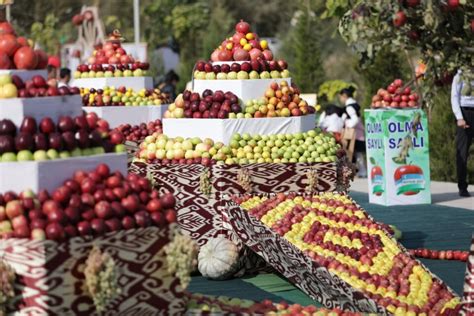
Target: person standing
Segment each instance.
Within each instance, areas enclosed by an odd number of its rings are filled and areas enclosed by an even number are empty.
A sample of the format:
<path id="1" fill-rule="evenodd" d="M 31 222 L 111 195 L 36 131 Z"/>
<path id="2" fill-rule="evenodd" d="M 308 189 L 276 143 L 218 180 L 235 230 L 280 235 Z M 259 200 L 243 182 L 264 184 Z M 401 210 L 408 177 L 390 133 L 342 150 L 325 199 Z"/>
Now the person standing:
<path id="1" fill-rule="evenodd" d="M 467 166 L 469 151 L 472 141 L 474 133 L 474 95 L 470 92 L 474 92 L 474 82 L 467 82 L 462 80 L 462 74 L 459 70 L 453 79 L 451 93 L 451 106 L 456 119 L 457 125 L 455 141 L 456 145 L 456 158 L 457 174 L 459 194 L 462 197 L 470 197 L 470 194 L 467 189 L 468 185 L 467 180 Z"/>
<path id="2" fill-rule="evenodd" d="M 340 140 L 341 136 L 344 126 L 344 122 L 342 118 L 341 118 L 343 110 L 335 105 L 331 104 L 326 106 L 325 110 L 320 116 L 318 124 L 321 129 L 328 132 L 334 133 L 336 140 Z"/>
<path id="3" fill-rule="evenodd" d="M 59 79 L 58 83 L 58 87 L 60 87 L 64 86 L 69 87 L 69 83 L 71 78 L 71 70 L 67 68 L 61 68 L 60 71 Z"/>
<path id="4" fill-rule="evenodd" d="M 344 121 L 346 128 L 355 128 L 355 144 L 354 149 L 355 155 L 355 161 L 358 171 L 357 176 L 361 178 L 367 178 L 367 171 L 365 155 L 366 150 L 365 145 L 365 133 L 364 126 L 362 121 L 360 112 L 361 108 L 360 106 L 354 98 L 355 87 L 350 86 L 350 87 L 342 89 L 339 94 L 339 99 L 342 104 L 345 105 L 345 112 L 342 117 Z"/>
<path id="5" fill-rule="evenodd" d="M 160 85 L 158 87 L 163 93 L 167 93 L 173 101 L 177 96 L 176 89 L 176 87 L 180 79 L 178 75 L 172 70 L 171 70 L 166 74 L 164 82 Z"/>

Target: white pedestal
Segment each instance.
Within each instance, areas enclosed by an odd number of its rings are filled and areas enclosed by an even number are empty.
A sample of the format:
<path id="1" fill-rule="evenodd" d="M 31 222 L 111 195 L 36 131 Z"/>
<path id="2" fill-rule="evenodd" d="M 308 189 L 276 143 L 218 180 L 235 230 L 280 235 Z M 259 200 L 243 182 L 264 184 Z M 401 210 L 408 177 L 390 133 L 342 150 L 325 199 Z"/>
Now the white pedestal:
<path id="1" fill-rule="evenodd" d="M 25 116 L 29 116 L 34 117 L 38 122 L 41 118 L 50 117 L 56 122 L 60 116 L 76 116 L 82 114 L 82 103 L 80 95 L 71 95 L 67 96 L 42 97 L 34 98 L 22 98 L 2 99 L 0 102 L 0 118 L 7 118 L 13 121 L 18 127 Z"/>
<path id="2" fill-rule="evenodd" d="M 315 114 L 304 116 L 292 117 L 237 119 L 163 119 L 163 133 L 170 137 L 175 137 L 179 136 L 186 137 L 191 137 L 210 138 L 214 140 L 228 144 L 233 134 L 237 133 L 241 134 L 246 133 L 253 135 L 268 135 L 292 133 L 305 132 L 315 128 Z"/>
<path id="3" fill-rule="evenodd" d="M 31 79 L 32 77 L 36 75 L 40 75 L 44 78 L 47 79 L 47 71 L 46 69 L 42 70 L 25 70 L 10 69 L 6 70 L 0 70 L 0 75 L 8 74 L 12 75 L 16 75 L 18 76 L 24 81 Z"/>
<path id="4" fill-rule="evenodd" d="M 161 119 L 168 107 L 168 105 L 161 105 L 157 106 L 114 106 L 92 107 L 83 107 L 83 110 L 87 112 L 95 112 L 100 117 L 108 121 L 110 127 L 114 128 L 122 124 L 126 124 L 137 125 L 141 123 L 146 123 L 157 119 Z"/>
<path id="5" fill-rule="evenodd" d="M 113 77 L 107 78 L 103 77 L 101 78 L 91 78 L 77 79 L 73 79 L 70 85 L 75 86 L 82 88 L 92 88 L 99 89 L 103 88 L 107 86 L 112 86 L 117 87 L 124 86 L 128 88 L 132 88 L 134 90 L 149 89 L 153 88 L 153 77 Z"/>
<path id="6" fill-rule="evenodd" d="M 106 163 L 109 167 L 111 171 L 117 170 L 124 174 L 127 174 L 127 156 L 124 152 L 119 154 L 113 153 L 97 155 L 83 157 L 74 157 L 66 159 L 61 159 L 37 162 L 36 161 L 16 162 L 4 162 L 0 163 L 0 192 L 5 192 L 11 190 L 15 192 L 20 192 L 27 189 L 32 189 L 35 193 L 45 188 L 50 192 L 58 187 L 67 179 L 71 177 L 76 170 L 84 170 L 89 171 L 94 169 L 100 163 Z"/>
<path id="7" fill-rule="evenodd" d="M 245 102 L 252 99 L 258 99 L 264 96 L 265 91 L 269 88 L 271 83 L 275 82 L 279 83 L 284 80 L 288 82 L 289 85 L 291 85 L 291 78 L 280 78 L 276 79 L 257 79 L 235 80 L 194 80 L 194 84 L 193 91 L 197 92 L 201 94 L 204 90 L 209 89 L 213 91 L 220 90 L 224 92 L 229 91 L 233 93 L 239 98 Z"/>

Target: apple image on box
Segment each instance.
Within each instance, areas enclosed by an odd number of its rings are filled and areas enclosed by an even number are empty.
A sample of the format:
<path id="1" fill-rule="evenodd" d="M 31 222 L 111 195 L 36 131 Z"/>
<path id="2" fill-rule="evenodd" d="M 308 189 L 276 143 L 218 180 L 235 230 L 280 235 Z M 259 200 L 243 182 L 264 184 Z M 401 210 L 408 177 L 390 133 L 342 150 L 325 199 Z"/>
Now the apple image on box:
<path id="1" fill-rule="evenodd" d="M 371 170 L 371 177 L 373 189 L 373 193 L 377 196 L 381 196 L 384 192 L 383 187 L 383 174 L 382 170 L 380 166 L 374 166 Z"/>
<path id="2" fill-rule="evenodd" d="M 408 196 L 417 194 L 425 188 L 425 183 L 423 171 L 419 166 L 413 165 L 405 165 L 398 167 L 395 171 L 394 176 L 395 184 L 397 188 L 397 195 L 403 194 Z"/>

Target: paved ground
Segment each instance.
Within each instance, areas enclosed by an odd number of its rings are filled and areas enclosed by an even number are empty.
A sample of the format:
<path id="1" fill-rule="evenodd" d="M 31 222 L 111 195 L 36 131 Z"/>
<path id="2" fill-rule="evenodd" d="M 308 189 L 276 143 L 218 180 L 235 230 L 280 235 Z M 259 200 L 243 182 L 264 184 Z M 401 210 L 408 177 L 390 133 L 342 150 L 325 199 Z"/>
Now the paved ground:
<path id="1" fill-rule="evenodd" d="M 469 198 L 463 198 L 459 197 L 458 192 L 457 184 L 453 183 L 443 182 L 438 182 L 434 181 L 431 182 L 432 202 L 434 204 L 467 209 L 474 210 L 474 186 L 470 186 L 470 191 L 473 196 Z M 351 191 L 355 192 L 368 193 L 368 186 L 367 179 L 362 179 L 356 178 L 351 185 Z"/>

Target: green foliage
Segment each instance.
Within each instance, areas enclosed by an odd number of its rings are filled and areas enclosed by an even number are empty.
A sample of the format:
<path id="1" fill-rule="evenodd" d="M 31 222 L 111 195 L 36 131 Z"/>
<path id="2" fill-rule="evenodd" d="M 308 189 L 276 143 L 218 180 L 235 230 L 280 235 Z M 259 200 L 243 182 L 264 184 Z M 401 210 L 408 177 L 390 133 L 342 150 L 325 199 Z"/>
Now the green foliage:
<path id="1" fill-rule="evenodd" d="M 318 95 L 318 103 L 322 104 L 329 103 L 337 103 L 337 98 L 338 94 L 342 89 L 347 88 L 352 86 L 357 89 L 357 85 L 353 83 L 346 82 L 341 80 L 330 80 L 326 81 L 319 86 Z"/>
<path id="2" fill-rule="evenodd" d="M 342 17 L 351 7 L 351 1 L 347 0 L 327 0 L 325 4 L 326 8 L 321 17 L 323 18 L 338 17 Z"/>
<path id="3" fill-rule="evenodd" d="M 456 182 L 456 146 L 454 141 L 456 130 L 455 118 L 451 110 L 449 90 L 446 88 L 442 88 L 433 100 L 435 110 L 431 112 L 431 119 L 429 125 L 430 149 L 431 175 L 431 179 L 438 181 L 445 181 Z M 474 184 L 474 159 L 468 159 L 468 178 L 470 183 Z M 471 145 L 471 158 L 474 154 L 474 149 Z"/>
<path id="4" fill-rule="evenodd" d="M 32 24 L 31 29 L 31 38 L 41 46 L 49 54 L 58 54 L 60 45 L 59 38 L 60 40 L 60 29 L 58 26 L 59 19 L 52 14 L 48 14 L 43 22 L 36 22 Z"/>
<path id="5" fill-rule="evenodd" d="M 233 35 L 233 28 L 235 20 L 226 8 L 222 3 L 222 1 L 216 0 L 211 3 L 212 10 L 209 18 L 207 27 L 203 34 L 202 41 L 201 56 L 209 58 L 209 57 L 216 47 L 218 47 L 225 38 Z"/>

